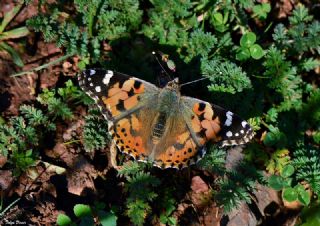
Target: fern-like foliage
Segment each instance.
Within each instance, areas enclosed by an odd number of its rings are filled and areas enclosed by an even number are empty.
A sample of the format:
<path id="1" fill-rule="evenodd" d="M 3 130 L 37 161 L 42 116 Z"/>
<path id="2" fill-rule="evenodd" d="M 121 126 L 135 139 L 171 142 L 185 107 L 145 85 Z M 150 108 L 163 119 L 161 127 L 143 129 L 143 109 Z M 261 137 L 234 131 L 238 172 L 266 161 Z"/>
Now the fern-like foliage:
<path id="1" fill-rule="evenodd" d="M 303 5 L 299 5 L 293 12 L 289 19 L 290 24 L 288 29 L 281 23 L 276 26 L 274 31 L 273 38 L 279 48 L 287 51 L 290 56 L 299 56 L 303 55 L 310 50 L 315 50 L 319 47 L 320 43 L 319 37 L 320 33 L 320 24 L 318 20 L 313 20 L 313 16 L 309 15 L 308 9 L 306 9 Z M 319 64 L 319 62 L 313 65 L 315 66 Z"/>
<path id="2" fill-rule="evenodd" d="M 318 149 L 310 147 L 299 146 L 294 152 L 294 157 L 296 158 L 293 158 L 292 163 L 294 166 L 296 170 L 296 178 L 299 180 L 308 182 L 308 183 L 314 192 L 319 196 L 320 194 L 320 156 L 319 149 Z"/>
<path id="3" fill-rule="evenodd" d="M 224 173 L 225 169 L 225 163 L 226 151 L 222 149 L 220 149 L 216 147 L 211 147 L 207 154 L 196 164 L 200 167 L 210 171 L 210 172 L 214 172 L 219 174 L 221 175 Z"/>
<path id="4" fill-rule="evenodd" d="M 43 141 L 44 136 L 49 132 L 55 130 L 55 125 L 42 111 L 31 106 L 23 105 L 20 108 L 21 116 L 12 117 L 7 124 L 0 125 L 0 154 L 8 158 L 8 162 L 12 165 L 14 175 L 18 176 L 30 166 L 34 164 L 38 152 L 38 148 Z"/>
<path id="5" fill-rule="evenodd" d="M 98 149 L 104 149 L 110 140 L 110 136 L 108 133 L 108 123 L 105 119 L 101 117 L 101 112 L 97 109 L 93 109 L 89 111 L 89 113 L 85 118 L 85 124 L 83 130 L 83 139 L 85 150 L 89 152 Z"/>
<path id="6" fill-rule="evenodd" d="M 320 104 L 319 106 L 320 100 L 320 88 L 313 90 L 305 103 L 303 103 L 302 108 L 300 112 L 302 117 L 307 121 L 310 126 L 317 128 L 319 128 L 320 118 Z"/>
<path id="7" fill-rule="evenodd" d="M 219 204 L 223 206 L 225 212 L 229 212 L 235 208 L 237 208 L 242 202 L 251 203 L 250 193 L 254 190 L 257 182 L 264 184 L 267 183 L 261 172 L 256 169 L 253 165 L 246 163 L 242 163 L 235 169 L 231 171 L 227 171 L 225 179 L 219 179 L 218 183 L 220 190 L 214 194 L 214 198 Z"/>
<path id="8" fill-rule="evenodd" d="M 129 162 L 124 164 L 123 169 L 119 171 L 119 175 L 125 176 L 128 182 L 126 183 L 125 188 L 126 192 L 128 192 L 128 197 L 126 203 L 127 209 L 126 213 L 127 215 L 135 225 L 142 225 L 145 221 L 146 216 L 150 213 L 151 209 L 150 203 L 158 196 L 155 190 L 160 184 L 160 180 L 148 172 L 143 172 L 145 166 L 137 163 Z"/>
<path id="9" fill-rule="evenodd" d="M 276 91 L 283 96 L 280 105 L 278 109 L 280 111 L 286 111 L 292 108 L 296 108 L 297 109 L 301 106 L 302 102 L 302 91 L 301 87 L 303 83 L 301 79 L 297 74 L 296 68 L 292 66 L 291 62 L 285 60 L 285 56 L 275 47 L 271 47 L 268 51 L 266 56 L 266 60 L 264 64 L 266 70 L 264 74 L 265 76 L 270 78 L 268 86 Z"/>
<path id="10" fill-rule="evenodd" d="M 106 39 L 111 40 L 130 35 L 130 32 L 138 27 L 141 22 L 142 12 L 139 8 L 139 0 L 119 1 L 113 0 L 109 1 L 95 0 L 86 1 L 82 0 L 74 0 L 75 9 L 71 11 L 76 13 L 70 15 L 70 10 L 65 7 L 64 1 L 58 1 L 54 4 L 47 2 L 41 6 L 47 8 L 47 14 L 40 14 L 28 20 L 27 25 L 37 31 L 43 32 L 44 40 L 49 41 L 56 40 L 58 47 L 65 47 L 68 54 L 77 54 L 83 57 L 89 57 L 92 63 L 100 60 L 103 54 L 100 50 L 102 41 Z"/>
<path id="11" fill-rule="evenodd" d="M 48 90 L 50 89 L 44 89 L 43 92 L 38 95 L 37 100 L 48 108 L 48 114 L 54 118 L 71 119 L 73 115 L 72 108 L 76 104 L 82 103 L 87 104 L 92 104 L 93 102 L 85 93 L 73 84 L 71 80 L 68 80 L 65 84 L 66 86 L 62 88 L 59 88 L 57 93 L 54 89 Z"/>
<path id="12" fill-rule="evenodd" d="M 58 91 L 45 89 L 38 95 L 37 99 L 43 106 L 46 110 L 38 109 L 32 106 L 26 105 L 20 106 L 20 115 L 10 119 L 8 123 L 0 125 L 0 155 L 6 156 L 14 171 L 14 175 L 19 175 L 34 163 L 42 148 L 48 141 L 44 140 L 45 136 L 56 130 L 55 119 L 59 118 L 66 119 L 70 119 L 73 114 L 73 108 L 76 103 L 87 103 L 91 102 L 86 95 L 69 80 L 64 88 L 59 88 Z"/>
<path id="13" fill-rule="evenodd" d="M 201 70 L 204 76 L 208 78 L 212 84 L 207 87 L 211 91 L 234 93 L 243 91 L 245 89 L 251 88 L 251 82 L 244 71 L 239 67 L 233 63 L 216 59 L 208 61 L 203 61 L 201 66 Z"/>

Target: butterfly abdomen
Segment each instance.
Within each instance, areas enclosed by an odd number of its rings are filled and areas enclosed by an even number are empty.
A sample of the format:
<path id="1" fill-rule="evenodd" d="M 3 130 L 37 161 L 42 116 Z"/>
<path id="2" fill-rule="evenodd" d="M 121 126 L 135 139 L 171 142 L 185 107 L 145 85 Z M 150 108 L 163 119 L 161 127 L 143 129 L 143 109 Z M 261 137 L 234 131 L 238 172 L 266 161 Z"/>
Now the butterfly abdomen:
<path id="1" fill-rule="evenodd" d="M 159 142 L 159 141 L 163 135 L 164 134 L 167 118 L 166 114 L 164 112 L 160 112 L 154 123 L 154 126 L 152 132 L 152 140 L 154 144 L 160 143 Z"/>

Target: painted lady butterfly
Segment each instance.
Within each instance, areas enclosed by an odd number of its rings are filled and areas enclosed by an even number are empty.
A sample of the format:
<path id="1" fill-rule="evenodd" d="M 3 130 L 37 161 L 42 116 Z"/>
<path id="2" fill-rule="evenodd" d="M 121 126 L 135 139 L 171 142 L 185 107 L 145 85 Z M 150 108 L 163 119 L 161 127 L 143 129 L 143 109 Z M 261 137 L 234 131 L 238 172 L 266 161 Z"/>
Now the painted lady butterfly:
<path id="1" fill-rule="evenodd" d="M 253 131 L 247 122 L 242 120 L 239 116 L 216 105 L 197 99 L 180 95 L 180 87 L 177 79 L 172 80 L 163 88 L 159 88 L 152 84 L 134 77 L 130 77 L 120 73 L 102 69 L 90 69 L 82 72 L 78 79 L 81 87 L 91 98 L 93 98 L 105 117 L 109 122 L 109 131 L 118 148 L 123 152 L 130 155 L 138 161 L 152 161 L 155 166 L 162 168 L 183 168 L 198 161 L 206 152 L 206 143 L 210 141 L 224 146 L 229 145 L 243 144 L 248 142 L 254 136 Z"/>

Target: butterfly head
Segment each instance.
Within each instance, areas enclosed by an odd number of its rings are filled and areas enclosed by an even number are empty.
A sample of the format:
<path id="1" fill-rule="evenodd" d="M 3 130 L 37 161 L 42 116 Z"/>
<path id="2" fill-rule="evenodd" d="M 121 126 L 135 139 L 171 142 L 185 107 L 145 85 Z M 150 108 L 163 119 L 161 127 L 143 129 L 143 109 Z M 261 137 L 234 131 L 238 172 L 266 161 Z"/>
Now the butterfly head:
<path id="1" fill-rule="evenodd" d="M 179 92 L 180 89 L 179 78 L 176 78 L 171 81 L 169 82 L 168 83 L 165 88 Z"/>

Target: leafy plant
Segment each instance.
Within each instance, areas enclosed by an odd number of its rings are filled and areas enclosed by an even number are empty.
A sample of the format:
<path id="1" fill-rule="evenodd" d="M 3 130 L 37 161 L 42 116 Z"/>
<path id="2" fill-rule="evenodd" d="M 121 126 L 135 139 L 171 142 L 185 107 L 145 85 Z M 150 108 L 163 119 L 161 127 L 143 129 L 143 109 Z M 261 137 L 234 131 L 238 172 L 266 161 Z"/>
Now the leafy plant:
<path id="1" fill-rule="evenodd" d="M 146 216 L 150 213 L 151 209 L 150 202 L 154 200 L 158 195 L 153 191 L 160 183 L 159 179 L 147 172 L 147 173 L 143 172 L 143 167 L 139 166 L 136 162 L 129 162 L 124 164 L 124 168 L 122 170 L 118 171 L 119 175 L 125 176 L 128 181 L 125 186 L 125 189 L 128 193 L 128 197 L 126 203 L 127 209 L 126 214 L 131 220 L 133 224 L 138 225 L 142 225 L 145 221 Z"/>
<path id="2" fill-rule="evenodd" d="M 288 164 L 290 160 L 289 151 L 290 150 L 284 149 L 279 149 L 272 153 L 270 158 L 268 162 L 267 160 L 266 166 L 266 170 L 267 168 L 268 172 L 274 174 L 275 172 L 279 172 L 282 171 L 284 166 Z"/>
<path id="3" fill-rule="evenodd" d="M 217 202 L 217 203 L 221 205 L 226 213 L 230 212 L 230 211 L 239 206 L 242 202 L 251 203 L 250 192 L 255 189 L 256 182 L 263 184 L 265 184 L 265 180 L 261 172 L 258 171 L 255 167 L 250 164 L 246 163 L 242 163 L 235 169 L 230 171 L 226 171 L 223 179 L 219 179 L 217 183 L 220 189 L 220 190 L 214 193 L 214 198 Z"/>
<path id="4" fill-rule="evenodd" d="M 51 131 L 55 130 L 55 125 L 42 111 L 31 106 L 21 105 L 20 110 L 22 116 L 18 116 L 11 118 L 9 122 L 5 124 L 0 125 L 0 154 L 8 158 L 8 162 L 12 165 L 14 175 L 18 176 L 30 166 L 34 164 L 37 154 L 37 148 L 43 141 L 45 134 Z"/>
<path id="5" fill-rule="evenodd" d="M 303 185 L 299 184 L 299 183 L 294 186 L 292 185 L 293 181 L 293 175 L 295 170 L 293 166 L 289 164 L 288 163 L 281 171 L 280 176 L 274 175 L 270 176 L 268 180 L 269 184 L 269 186 L 276 190 L 283 190 L 282 193 L 282 198 L 287 201 L 289 202 L 298 201 L 302 204 L 307 206 L 310 202 L 310 195 Z"/>
<path id="6" fill-rule="evenodd" d="M 45 143 L 45 136 L 56 130 L 55 121 L 58 117 L 65 119 L 70 119 L 72 115 L 72 104 L 84 102 L 82 103 L 92 102 L 88 97 L 69 80 L 64 88 L 59 88 L 57 94 L 55 90 L 44 89 L 42 94 L 41 92 L 37 98 L 37 99 L 43 106 L 47 107 L 45 111 L 32 106 L 24 105 L 20 106 L 20 116 L 13 117 L 6 123 L 0 124 L 0 154 L 8 158 L 8 161 L 13 168 L 14 175 L 17 176 L 24 172 L 28 167 L 33 165 L 38 157 L 41 148 Z"/>
<path id="7" fill-rule="evenodd" d="M 269 3 L 263 3 L 261 4 L 255 5 L 252 9 L 254 13 L 254 16 L 257 16 L 259 19 L 264 20 L 267 18 L 267 14 L 271 11 L 271 7 Z"/>
<path id="8" fill-rule="evenodd" d="M 61 226 L 74 225 L 94 225 L 95 221 L 94 217 L 95 218 L 97 219 L 99 223 L 103 226 L 116 226 L 117 224 L 117 216 L 112 212 L 114 211 L 106 212 L 103 210 L 106 207 L 103 203 L 99 203 L 92 207 L 88 205 L 80 204 L 76 204 L 73 209 L 74 215 L 78 218 L 75 223 L 72 221 L 70 217 L 64 214 L 59 214 L 57 218 L 57 225 Z"/>
<path id="9" fill-rule="evenodd" d="M 87 97 L 84 92 L 79 89 L 78 87 L 74 86 L 71 80 L 70 80 L 65 83 L 66 87 L 58 89 L 58 92 L 52 89 L 53 90 L 44 89 L 42 93 L 37 97 L 37 100 L 48 108 L 48 112 L 54 119 L 60 117 L 63 119 L 71 119 L 73 115 L 70 105 L 78 104 L 82 102 L 85 104 L 93 103 L 93 101 Z"/>
<path id="10" fill-rule="evenodd" d="M 89 113 L 85 118 L 85 124 L 83 130 L 83 140 L 85 149 L 89 152 L 96 149 L 101 149 L 105 147 L 110 139 L 110 136 L 108 132 L 108 121 L 103 118 L 101 118 L 101 114 L 99 110 L 97 109 L 93 109 L 89 111 Z"/>
<path id="11" fill-rule="evenodd" d="M 257 60 L 263 57 L 264 53 L 264 52 L 261 46 L 260 45 L 255 43 L 256 41 L 256 35 L 252 32 L 248 32 L 241 37 L 240 42 L 240 46 L 237 50 L 236 59 L 240 61 L 243 61 L 248 59 L 251 57 Z"/>
<path id="12" fill-rule="evenodd" d="M 212 60 L 210 61 L 203 61 L 201 66 L 202 68 L 203 76 L 208 78 L 211 83 L 208 87 L 209 91 L 224 92 L 235 94 L 234 93 L 243 91 L 243 90 L 251 87 L 251 83 L 245 72 L 239 67 L 235 63 L 225 62 L 221 60 Z"/>
<path id="13" fill-rule="evenodd" d="M 135 0 L 120 2 L 115 0 L 111 1 L 91 0 L 90 1 L 76 0 L 74 3 L 74 10 L 75 14 L 70 14 L 66 8 L 64 12 L 61 7 L 62 1 L 57 4 L 51 4 L 47 2 L 41 2 L 46 8 L 47 12 L 44 14 L 40 14 L 28 20 L 27 25 L 36 31 L 42 31 L 46 41 L 51 41 L 56 40 L 58 47 L 65 47 L 67 54 L 79 54 L 83 59 L 80 64 L 83 70 L 85 65 L 91 62 L 99 62 L 102 58 L 103 54 L 100 50 L 103 40 L 107 39 L 112 40 L 130 35 L 130 31 L 137 28 L 141 21 L 142 13 L 139 9 L 139 2 Z"/>
<path id="14" fill-rule="evenodd" d="M 13 30 L 8 30 L 6 29 L 8 25 L 14 18 L 19 12 L 21 8 L 23 5 L 23 1 L 19 3 L 9 11 L 5 13 L 1 23 L 0 26 L 0 50 L 3 50 L 9 53 L 14 63 L 20 67 L 24 66 L 23 62 L 19 55 L 17 51 L 9 45 L 6 41 L 13 39 L 21 38 L 26 36 L 29 34 L 29 30 L 25 26 L 17 28 L 11 29 Z"/>
<path id="15" fill-rule="evenodd" d="M 296 169 L 296 178 L 299 180 L 307 182 L 310 186 L 313 191 L 319 196 L 320 194 L 320 154 L 318 149 L 310 147 L 299 146 L 294 152 L 294 157 L 292 161 L 292 163 Z"/>

